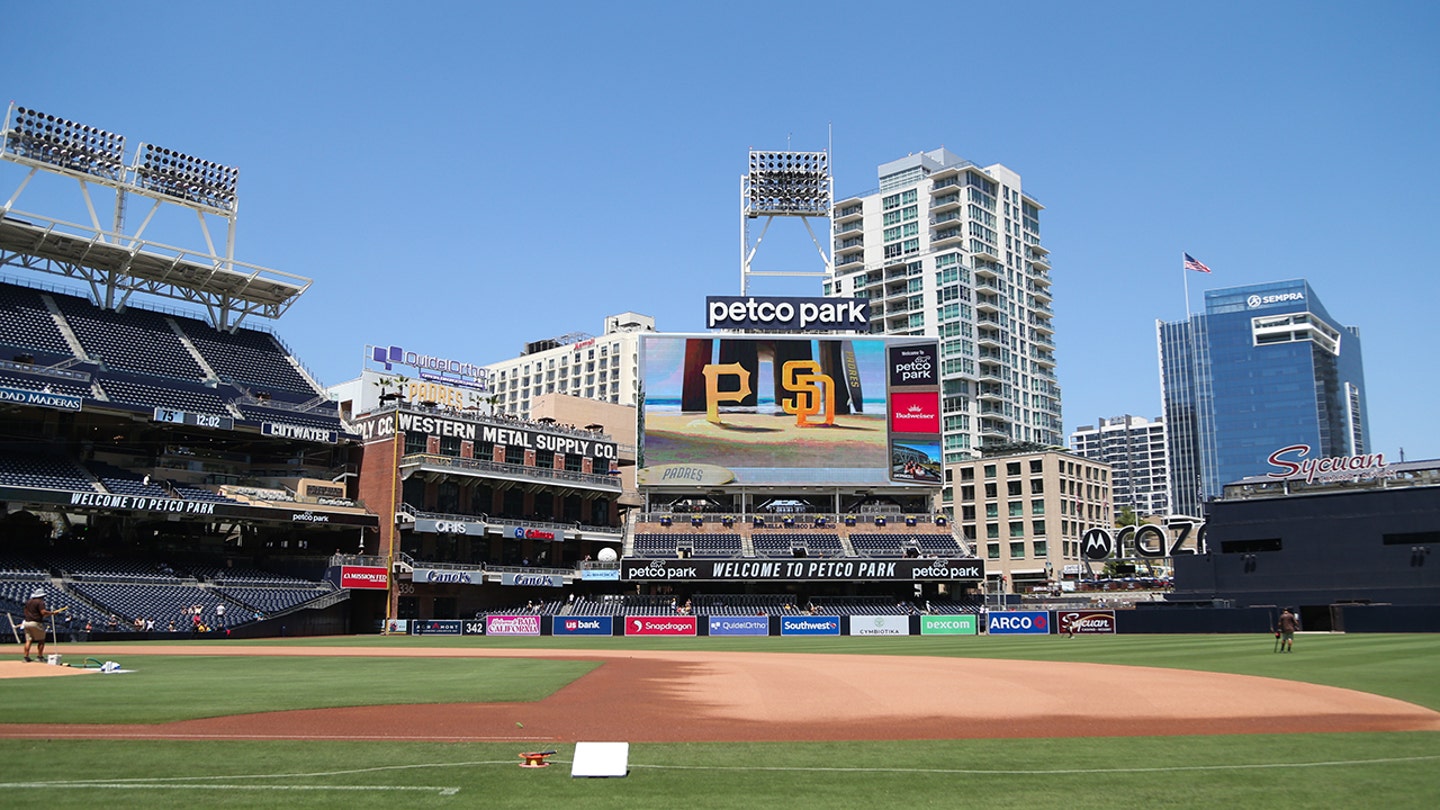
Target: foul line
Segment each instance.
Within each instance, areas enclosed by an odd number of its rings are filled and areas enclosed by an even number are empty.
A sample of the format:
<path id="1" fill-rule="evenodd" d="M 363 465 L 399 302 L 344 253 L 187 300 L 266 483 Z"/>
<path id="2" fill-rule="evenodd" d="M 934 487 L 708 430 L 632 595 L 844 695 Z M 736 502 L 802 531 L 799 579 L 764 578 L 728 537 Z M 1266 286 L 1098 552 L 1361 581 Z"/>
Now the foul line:
<path id="1" fill-rule="evenodd" d="M 1239 763 L 1235 764 L 1152 767 L 1052 769 L 1040 770 L 981 769 L 905 768 L 871 767 L 733 766 L 631 764 L 631 768 L 688 770 L 806 772 L 925 774 L 1027 776 L 1094 774 L 1153 773 L 1262 769 L 1282 769 L 1387 764 L 1440 760 L 1440 754 L 1358 760 L 1272 763 Z"/>
<path id="2" fill-rule="evenodd" d="M 145 790 L 167 789 L 176 790 L 237 790 L 260 791 L 397 791 L 436 793 L 443 796 L 457 795 L 460 787 L 429 786 L 285 785 L 221 784 L 185 784 L 126 782 L 77 782 L 63 783 L 43 782 L 1 783 L 0 788 L 11 789 L 23 789 L 28 788 L 52 790 L 56 788 L 89 788 Z"/>

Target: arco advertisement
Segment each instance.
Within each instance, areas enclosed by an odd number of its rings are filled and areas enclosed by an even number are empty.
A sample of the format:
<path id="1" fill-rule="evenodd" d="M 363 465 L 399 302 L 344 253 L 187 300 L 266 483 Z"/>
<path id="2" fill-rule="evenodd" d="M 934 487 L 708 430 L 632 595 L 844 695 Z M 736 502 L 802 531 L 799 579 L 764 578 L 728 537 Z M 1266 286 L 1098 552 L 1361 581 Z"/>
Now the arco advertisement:
<path id="1" fill-rule="evenodd" d="M 1048 611 L 997 611 L 988 614 L 987 631 L 990 635 L 1048 635 L 1052 631 Z"/>

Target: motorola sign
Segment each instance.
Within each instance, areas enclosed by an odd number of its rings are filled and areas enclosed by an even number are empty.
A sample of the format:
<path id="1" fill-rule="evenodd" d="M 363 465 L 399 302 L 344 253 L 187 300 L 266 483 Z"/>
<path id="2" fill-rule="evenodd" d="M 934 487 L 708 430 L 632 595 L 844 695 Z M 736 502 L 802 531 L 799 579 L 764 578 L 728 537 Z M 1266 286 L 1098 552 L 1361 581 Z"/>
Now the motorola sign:
<path id="1" fill-rule="evenodd" d="M 753 329 L 771 331 L 819 331 L 852 330 L 869 331 L 869 308 L 867 299 L 853 298 L 773 297 L 755 297 L 707 296 L 706 303 L 707 310 L 706 325 L 708 329 Z"/>

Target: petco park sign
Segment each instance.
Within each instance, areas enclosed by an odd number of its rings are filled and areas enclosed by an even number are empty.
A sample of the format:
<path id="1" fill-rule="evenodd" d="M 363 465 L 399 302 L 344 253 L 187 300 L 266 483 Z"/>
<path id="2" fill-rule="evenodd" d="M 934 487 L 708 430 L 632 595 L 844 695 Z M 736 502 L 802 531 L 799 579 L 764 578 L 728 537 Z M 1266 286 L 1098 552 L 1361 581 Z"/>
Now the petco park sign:
<path id="1" fill-rule="evenodd" d="M 771 331 L 802 331 L 869 330 L 869 312 L 867 299 L 853 298 L 740 297 L 708 296 L 706 300 L 707 313 L 706 326 L 710 329 L 751 329 Z"/>
<path id="2" fill-rule="evenodd" d="M 621 560 L 621 579 L 627 581 L 767 581 L 771 582 L 804 581 L 977 581 L 984 578 L 983 561 L 972 559 L 835 560 Z"/>

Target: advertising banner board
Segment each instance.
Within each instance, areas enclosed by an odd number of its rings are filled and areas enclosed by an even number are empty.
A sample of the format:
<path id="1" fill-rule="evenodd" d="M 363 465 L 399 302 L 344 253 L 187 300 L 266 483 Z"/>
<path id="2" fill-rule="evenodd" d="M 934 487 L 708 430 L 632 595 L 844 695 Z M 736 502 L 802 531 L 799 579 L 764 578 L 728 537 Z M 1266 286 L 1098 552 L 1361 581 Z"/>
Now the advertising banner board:
<path id="1" fill-rule="evenodd" d="M 806 635 L 811 636 L 819 635 L 828 636 L 840 636 L 840 618 L 836 616 L 781 616 L 781 636 L 788 636 Z"/>
<path id="2" fill-rule="evenodd" d="M 976 635 L 978 631 L 977 615 L 969 614 L 959 615 L 929 615 L 921 617 L 921 635 Z"/>
<path id="3" fill-rule="evenodd" d="M 1049 635 L 1051 624 L 1048 611 L 996 611 L 988 614 L 987 632 L 992 635 L 1020 635 L 1024 634 L 1041 635 Z"/>
<path id="4" fill-rule="evenodd" d="M 735 616 L 711 616 L 708 621 L 708 632 L 710 636 L 768 636 L 770 624 L 769 616 L 753 616 L 749 617 Z"/>
<path id="5" fill-rule="evenodd" d="M 910 621 L 909 616 L 901 615 L 851 615 L 850 620 L 850 626 L 849 635 L 854 636 L 910 636 Z"/>
<path id="6" fill-rule="evenodd" d="M 662 560 L 622 559 L 620 577 L 624 581 L 737 581 L 760 582 L 835 581 L 977 581 L 984 578 L 984 561 L 975 558 L 941 559 L 912 558 L 883 560 L 814 558 L 797 560 L 725 559 L 668 559 Z"/>
<path id="7" fill-rule="evenodd" d="M 1074 634 L 1116 634 L 1116 618 L 1114 610 L 1070 610 L 1068 611 L 1056 611 L 1056 632 L 1063 635 Z"/>
<path id="8" fill-rule="evenodd" d="M 552 634 L 558 636 L 611 636 L 613 632 L 613 617 L 609 616 L 590 617 L 586 616 L 555 616 L 552 622 Z"/>
<path id="9" fill-rule="evenodd" d="M 625 636 L 697 636 L 697 618 L 693 616 L 673 616 L 659 617 L 632 616 L 624 618 Z"/>
<path id="10" fill-rule="evenodd" d="M 348 566 L 341 566 L 339 586 L 343 589 L 368 589 L 385 590 L 388 586 L 388 570 L 383 566 Z"/>
<path id="11" fill-rule="evenodd" d="M 410 625 L 412 634 L 417 635 L 463 635 L 463 621 L 459 620 L 418 619 L 411 621 Z"/>
<path id="12" fill-rule="evenodd" d="M 412 580 L 415 584 L 455 584 L 478 585 L 484 584 L 484 573 L 482 569 L 440 569 L 417 567 L 413 569 Z"/>
<path id="13" fill-rule="evenodd" d="M 485 624 L 485 635 L 496 636 L 540 636 L 540 617 L 536 615 L 491 615 L 486 617 Z"/>

